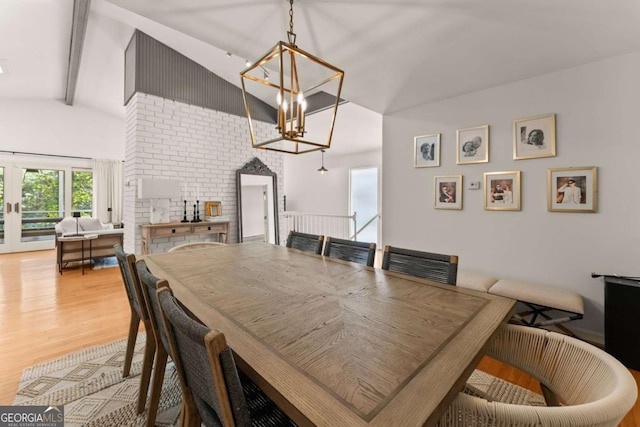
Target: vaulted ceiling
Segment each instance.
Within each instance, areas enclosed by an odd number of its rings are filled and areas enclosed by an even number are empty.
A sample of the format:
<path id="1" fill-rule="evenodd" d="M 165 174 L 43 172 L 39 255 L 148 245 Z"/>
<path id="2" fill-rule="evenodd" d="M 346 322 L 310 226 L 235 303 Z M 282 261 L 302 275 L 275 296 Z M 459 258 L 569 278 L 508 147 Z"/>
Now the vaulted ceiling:
<path id="1" fill-rule="evenodd" d="M 344 99 L 382 114 L 611 57 L 640 50 L 640 1 L 629 0 L 294 0 L 294 28 L 299 46 L 345 70 Z M 284 0 L 92 0 L 74 103 L 123 116 L 123 54 L 134 28 L 138 28 L 237 85 L 246 59 L 257 59 L 279 40 L 285 40 L 289 17 L 289 2 Z M 63 99 L 65 95 L 73 8 L 73 0 L 0 0 L 0 64 L 6 71 L 0 78 L 0 98 Z"/>

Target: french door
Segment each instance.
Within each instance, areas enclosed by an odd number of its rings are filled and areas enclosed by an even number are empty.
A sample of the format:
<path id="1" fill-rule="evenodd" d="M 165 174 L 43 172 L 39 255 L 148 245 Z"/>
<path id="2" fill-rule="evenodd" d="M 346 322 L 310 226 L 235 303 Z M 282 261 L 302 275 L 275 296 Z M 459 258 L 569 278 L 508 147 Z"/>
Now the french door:
<path id="1" fill-rule="evenodd" d="M 0 163 L 0 199 L 2 206 L 0 217 L 0 253 L 36 250 L 53 248 L 55 243 L 55 224 L 63 218 L 71 205 L 71 184 L 67 178 L 71 173 L 71 168 L 49 166 L 40 164 Z"/>

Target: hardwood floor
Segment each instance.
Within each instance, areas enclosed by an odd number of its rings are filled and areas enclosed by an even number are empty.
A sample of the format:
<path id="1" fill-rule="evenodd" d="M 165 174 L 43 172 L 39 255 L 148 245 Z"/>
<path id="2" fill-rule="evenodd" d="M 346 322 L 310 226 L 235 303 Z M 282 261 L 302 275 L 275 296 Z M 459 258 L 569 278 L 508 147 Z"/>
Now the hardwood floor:
<path id="1" fill-rule="evenodd" d="M 22 371 L 26 367 L 76 350 L 126 337 L 128 329 L 130 310 L 118 268 L 95 270 L 85 269 L 85 275 L 81 275 L 80 268 L 67 269 L 61 276 L 57 270 L 55 250 L 0 255 L 0 405 L 9 405 L 13 401 Z"/>
<path id="2" fill-rule="evenodd" d="M 26 367 L 80 349 L 126 337 L 130 313 L 118 267 L 99 270 L 85 270 L 85 276 L 81 275 L 80 268 L 66 269 L 62 275 L 58 274 L 55 262 L 55 250 L 0 255 L 0 405 L 10 405 L 14 398 L 22 371 Z M 538 383 L 522 372 L 489 358 L 484 358 L 479 365 L 480 369 L 532 390 L 540 392 Z M 640 427 L 640 404 L 638 402 L 620 425 L 624 427 Z M 631 371 L 638 383 L 640 383 L 640 372 Z"/>

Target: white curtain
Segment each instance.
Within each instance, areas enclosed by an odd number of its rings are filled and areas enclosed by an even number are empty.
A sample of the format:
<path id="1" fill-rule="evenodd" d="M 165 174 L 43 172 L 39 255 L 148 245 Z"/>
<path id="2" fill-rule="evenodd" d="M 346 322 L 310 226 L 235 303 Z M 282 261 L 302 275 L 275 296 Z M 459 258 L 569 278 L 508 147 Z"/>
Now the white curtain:
<path id="1" fill-rule="evenodd" d="M 98 218 L 103 222 L 108 222 L 119 223 L 122 221 L 123 199 L 123 161 L 111 160 L 93 159 L 93 207 L 94 217 Z M 111 208 L 111 215 L 109 215 L 109 208 Z"/>

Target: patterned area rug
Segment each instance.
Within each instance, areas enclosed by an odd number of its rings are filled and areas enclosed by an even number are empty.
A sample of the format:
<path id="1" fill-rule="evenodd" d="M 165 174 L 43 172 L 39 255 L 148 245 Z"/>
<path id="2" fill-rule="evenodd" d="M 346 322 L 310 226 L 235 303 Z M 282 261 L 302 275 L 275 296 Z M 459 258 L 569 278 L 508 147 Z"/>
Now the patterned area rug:
<path id="1" fill-rule="evenodd" d="M 136 409 L 145 340 L 145 332 L 139 332 L 130 375 L 127 379 L 122 377 L 122 368 L 124 361 L 126 345 L 126 339 L 76 352 L 26 369 L 23 374 L 13 405 L 40 405 L 57 406 L 64 405 L 65 427 L 88 426 L 143 426 L 146 421 L 146 412 L 140 415 L 136 414 Z M 177 423 L 181 400 L 181 391 L 173 363 L 168 363 L 156 423 L 161 426 L 172 426 Z"/>
<path id="2" fill-rule="evenodd" d="M 93 264 L 92 268 L 96 270 L 107 268 L 111 268 L 119 266 L 118 265 L 117 259 L 114 255 L 114 257 L 99 258 L 92 260 Z"/>

